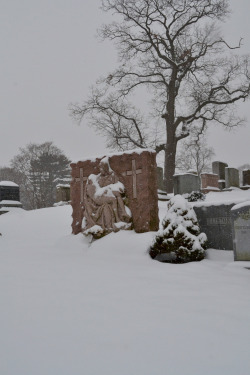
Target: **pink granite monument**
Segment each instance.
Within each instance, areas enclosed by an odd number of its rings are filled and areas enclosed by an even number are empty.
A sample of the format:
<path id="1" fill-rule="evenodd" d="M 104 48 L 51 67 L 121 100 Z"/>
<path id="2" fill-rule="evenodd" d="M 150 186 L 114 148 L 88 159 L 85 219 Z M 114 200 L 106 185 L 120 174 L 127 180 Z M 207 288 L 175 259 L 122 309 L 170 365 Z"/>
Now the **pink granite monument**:
<path id="1" fill-rule="evenodd" d="M 158 230 L 159 223 L 158 214 L 157 181 L 156 153 L 151 150 L 147 150 L 140 149 L 94 158 L 82 160 L 71 164 L 72 171 L 71 192 L 71 202 L 73 210 L 72 216 L 73 218 L 72 231 L 75 235 L 83 231 L 87 222 L 87 229 L 96 225 L 103 227 L 105 222 L 109 222 L 109 226 L 115 231 L 115 227 L 123 226 L 118 223 L 129 223 L 129 219 L 125 213 L 131 212 L 133 228 L 137 233 Z M 109 171 L 105 172 L 102 166 L 104 159 L 107 164 Z M 95 222 L 89 224 L 91 215 L 97 218 Z M 103 191 L 103 199 L 98 199 L 102 196 L 101 191 Z M 91 213 L 91 205 L 93 209 Z"/>
<path id="2" fill-rule="evenodd" d="M 201 191 L 204 193 L 220 191 L 219 186 L 219 177 L 217 174 L 211 173 L 202 173 L 201 176 Z"/>

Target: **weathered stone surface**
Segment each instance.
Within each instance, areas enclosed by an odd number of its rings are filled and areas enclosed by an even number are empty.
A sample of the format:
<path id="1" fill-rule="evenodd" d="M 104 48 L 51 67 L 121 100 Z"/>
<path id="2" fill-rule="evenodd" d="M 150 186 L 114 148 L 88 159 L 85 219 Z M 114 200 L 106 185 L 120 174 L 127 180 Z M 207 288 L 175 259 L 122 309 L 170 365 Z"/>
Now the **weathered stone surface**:
<path id="1" fill-rule="evenodd" d="M 0 184 L 0 201 L 6 200 L 7 201 L 20 201 L 20 197 L 19 186 L 11 181 L 1 181 Z"/>
<path id="2" fill-rule="evenodd" d="M 66 202 L 70 201 L 70 185 L 68 184 L 58 184 L 56 187 L 56 202 Z"/>
<path id="3" fill-rule="evenodd" d="M 240 204 L 233 207 L 231 211 L 232 220 L 233 236 L 234 260 L 237 261 L 250 261 L 250 201 Z"/>
<path id="4" fill-rule="evenodd" d="M 250 186 L 250 171 L 249 169 L 247 170 L 243 170 L 242 173 L 243 182 L 243 186 Z"/>
<path id="5" fill-rule="evenodd" d="M 231 208 L 235 205 L 234 203 L 218 205 L 213 206 L 199 203 L 195 203 L 194 207 L 201 230 L 201 231 L 206 233 L 208 240 L 208 247 L 216 249 L 225 250 L 233 250 L 233 241 L 231 221 Z"/>
<path id="6" fill-rule="evenodd" d="M 119 181 L 118 177 L 111 168 L 107 157 L 101 160 L 99 166 L 100 172 L 98 175 L 92 174 L 88 177 L 85 187 L 84 194 L 84 222 L 83 233 L 86 235 L 91 235 L 96 239 L 112 232 L 116 232 L 122 229 L 131 229 L 131 222 L 132 220 L 131 213 L 126 203 L 125 188 L 123 184 Z"/>
<path id="7" fill-rule="evenodd" d="M 159 190 L 165 191 L 164 181 L 163 176 L 163 168 L 161 167 L 157 167 L 157 186 Z"/>
<path id="8" fill-rule="evenodd" d="M 207 173 L 202 173 L 201 176 L 201 189 L 203 193 L 207 193 L 211 191 L 220 191 L 219 186 L 219 181 L 218 183 L 219 177 L 217 174 Z"/>
<path id="9" fill-rule="evenodd" d="M 194 174 L 191 174 L 188 173 L 184 174 L 178 174 L 174 175 L 174 195 L 191 193 L 193 191 L 199 191 L 200 189 L 200 181 L 198 176 Z"/>
<path id="10" fill-rule="evenodd" d="M 212 171 L 213 173 L 218 175 L 219 176 L 219 180 L 225 180 L 225 168 L 228 167 L 228 164 L 225 163 L 220 161 L 214 161 L 212 164 Z"/>
<path id="11" fill-rule="evenodd" d="M 109 156 L 108 160 L 111 168 L 117 176 L 119 181 L 124 184 L 128 201 L 128 205 L 132 214 L 133 226 L 136 232 L 142 232 L 158 230 L 159 223 L 158 214 L 157 185 L 156 158 L 156 153 L 148 150 L 141 151 L 135 150 L 116 154 Z M 72 171 L 71 194 L 71 202 L 73 210 L 72 218 L 73 216 L 72 230 L 74 234 L 81 232 L 82 228 L 83 211 L 84 207 L 84 190 L 87 179 L 90 174 L 100 174 L 99 164 L 102 158 L 100 157 L 71 164 Z"/>
<path id="12" fill-rule="evenodd" d="M 235 168 L 231 168 L 227 167 L 225 169 L 225 176 L 226 184 L 226 188 L 234 187 L 238 187 L 240 186 L 239 177 L 239 170 Z"/>

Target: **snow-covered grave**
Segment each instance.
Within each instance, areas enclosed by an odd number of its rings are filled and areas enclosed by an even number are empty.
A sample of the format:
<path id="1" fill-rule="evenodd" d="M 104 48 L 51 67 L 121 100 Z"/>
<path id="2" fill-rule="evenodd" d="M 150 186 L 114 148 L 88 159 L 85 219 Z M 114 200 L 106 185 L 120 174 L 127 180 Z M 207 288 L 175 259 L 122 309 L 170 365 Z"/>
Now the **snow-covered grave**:
<path id="1" fill-rule="evenodd" d="M 180 265 L 161 263 L 150 258 L 147 251 L 156 232 L 137 234 L 133 231 L 122 231 L 108 235 L 90 244 L 82 234 L 71 235 L 71 206 L 63 206 L 53 208 L 30 211 L 15 209 L 0 217 L 0 297 L 1 304 L 0 315 L 1 328 L 0 343 L 0 374 L 7 375 L 58 375 L 91 375 L 107 374 L 112 375 L 212 375 L 248 375 L 250 371 L 250 300 L 249 296 L 250 274 L 250 262 L 234 262 L 233 251 L 209 249 L 204 260 Z M 247 198 L 239 190 L 228 193 L 208 193 L 207 204 L 231 199 L 241 201 Z M 159 213 L 161 220 L 166 212 L 166 202 L 159 202 Z"/>

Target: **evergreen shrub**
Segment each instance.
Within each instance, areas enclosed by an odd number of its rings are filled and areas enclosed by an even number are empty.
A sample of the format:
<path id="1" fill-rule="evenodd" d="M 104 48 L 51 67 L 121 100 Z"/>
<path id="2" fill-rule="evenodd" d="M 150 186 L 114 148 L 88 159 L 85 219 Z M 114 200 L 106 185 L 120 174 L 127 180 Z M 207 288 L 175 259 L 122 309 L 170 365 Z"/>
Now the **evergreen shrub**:
<path id="1" fill-rule="evenodd" d="M 196 215 L 193 209 L 186 199 L 180 195 L 175 195 L 168 203 L 168 208 L 167 213 L 162 223 L 162 228 L 157 233 L 149 250 L 149 253 L 152 258 L 163 262 L 178 263 L 184 263 L 194 261 L 199 261 L 204 258 L 207 239 L 205 233 L 200 233 L 200 229 L 198 223 Z"/>

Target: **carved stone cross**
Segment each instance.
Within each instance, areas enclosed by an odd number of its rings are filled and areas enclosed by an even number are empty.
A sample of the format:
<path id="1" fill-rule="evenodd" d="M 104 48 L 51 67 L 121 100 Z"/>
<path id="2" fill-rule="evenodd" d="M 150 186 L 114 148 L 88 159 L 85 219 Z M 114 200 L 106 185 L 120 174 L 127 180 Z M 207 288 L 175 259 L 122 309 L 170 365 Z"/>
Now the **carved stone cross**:
<path id="1" fill-rule="evenodd" d="M 137 191 L 136 178 L 137 174 L 141 174 L 142 173 L 142 169 L 136 169 L 136 161 L 134 160 L 132 160 L 132 169 L 131 171 L 127 171 L 122 173 L 123 176 L 132 176 L 133 180 L 133 198 L 137 198 Z"/>
<path id="2" fill-rule="evenodd" d="M 75 182 L 80 182 L 81 199 L 81 203 L 83 202 L 84 194 L 84 182 L 87 181 L 88 177 L 84 177 L 83 174 L 83 168 L 80 168 L 80 176 L 79 178 L 75 178 Z"/>

